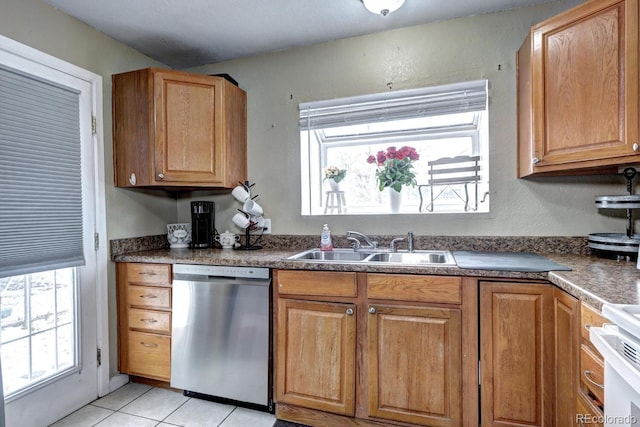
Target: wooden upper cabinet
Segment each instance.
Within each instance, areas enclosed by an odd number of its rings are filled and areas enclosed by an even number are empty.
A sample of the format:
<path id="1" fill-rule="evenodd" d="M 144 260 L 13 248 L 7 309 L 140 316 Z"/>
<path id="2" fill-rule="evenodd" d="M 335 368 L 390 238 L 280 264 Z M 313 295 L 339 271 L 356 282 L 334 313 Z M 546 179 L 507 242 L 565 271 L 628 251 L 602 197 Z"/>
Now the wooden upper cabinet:
<path id="1" fill-rule="evenodd" d="M 618 166 L 640 161 L 639 143 L 638 74 L 638 0 L 592 0 L 567 11 L 533 27 L 517 55 L 518 83 L 518 176 L 523 177 L 539 174 L 559 175 L 591 170 L 617 171 Z"/>
<path id="2" fill-rule="evenodd" d="M 112 79 L 113 89 L 113 132 L 115 185 L 119 187 L 160 187 L 231 188 L 247 178 L 246 155 L 246 93 L 223 78 L 175 71 L 150 68 L 114 75 Z"/>

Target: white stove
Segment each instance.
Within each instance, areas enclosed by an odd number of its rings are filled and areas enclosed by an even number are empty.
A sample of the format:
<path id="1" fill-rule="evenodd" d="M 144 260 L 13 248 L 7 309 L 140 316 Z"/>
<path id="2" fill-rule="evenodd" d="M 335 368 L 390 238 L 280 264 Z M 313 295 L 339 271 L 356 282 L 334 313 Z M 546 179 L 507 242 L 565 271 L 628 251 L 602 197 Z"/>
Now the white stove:
<path id="1" fill-rule="evenodd" d="M 640 426 L 640 305 L 604 304 L 602 308 L 602 314 L 614 323 L 598 328 L 594 327 L 590 328 L 590 339 L 605 359 L 605 374 L 604 383 L 605 387 L 604 420 L 604 426 Z"/>

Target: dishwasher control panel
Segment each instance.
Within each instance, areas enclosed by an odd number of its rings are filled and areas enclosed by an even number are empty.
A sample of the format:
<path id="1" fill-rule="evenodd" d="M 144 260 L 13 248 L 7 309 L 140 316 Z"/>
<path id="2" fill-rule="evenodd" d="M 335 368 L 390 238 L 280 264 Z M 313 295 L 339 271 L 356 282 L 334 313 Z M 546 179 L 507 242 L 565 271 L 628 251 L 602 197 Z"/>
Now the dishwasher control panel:
<path id="1" fill-rule="evenodd" d="M 262 267 L 227 266 L 211 265 L 185 264 L 174 264 L 173 269 L 174 274 L 179 275 L 190 275 L 203 276 L 224 277 L 247 278 L 264 279 L 269 279 L 269 269 Z"/>

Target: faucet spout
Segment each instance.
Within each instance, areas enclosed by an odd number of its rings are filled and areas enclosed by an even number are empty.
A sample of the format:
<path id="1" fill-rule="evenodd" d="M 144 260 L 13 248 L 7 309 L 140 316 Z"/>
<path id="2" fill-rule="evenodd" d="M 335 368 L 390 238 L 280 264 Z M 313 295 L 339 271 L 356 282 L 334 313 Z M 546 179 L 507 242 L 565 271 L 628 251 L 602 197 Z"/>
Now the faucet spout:
<path id="1" fill-rule="evenodd" d="M 414 252 L 414 236 L 413 232 L 409 231 L 407 235 L 407 246 L 408 252 Z"/>
<path id="2" fill-rule="evenodd" d="M 354 242 L 353 245 L 354 249 L 366 248 L 369 249 L 377 248 L 379 242 L 373 241 L 367 236 L 361 233 L 354 231 L 347 231 L 346 234 L 347 239 Z M 366 245 L 364 247 L 361 243 L 360 240 L 364 241 Z"/>

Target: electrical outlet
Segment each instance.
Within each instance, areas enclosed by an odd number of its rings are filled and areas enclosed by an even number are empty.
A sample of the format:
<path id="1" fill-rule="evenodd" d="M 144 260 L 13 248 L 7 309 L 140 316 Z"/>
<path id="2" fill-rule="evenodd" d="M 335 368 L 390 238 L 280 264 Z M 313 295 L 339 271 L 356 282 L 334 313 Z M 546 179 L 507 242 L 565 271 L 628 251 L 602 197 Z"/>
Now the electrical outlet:
<path id="1" fill-rule="evenodd" d="M 263 230 L 263 234 L 272 234 L 271 225 L 271 219 L 269 218 L 265 218 L 264 223 Z"/>

